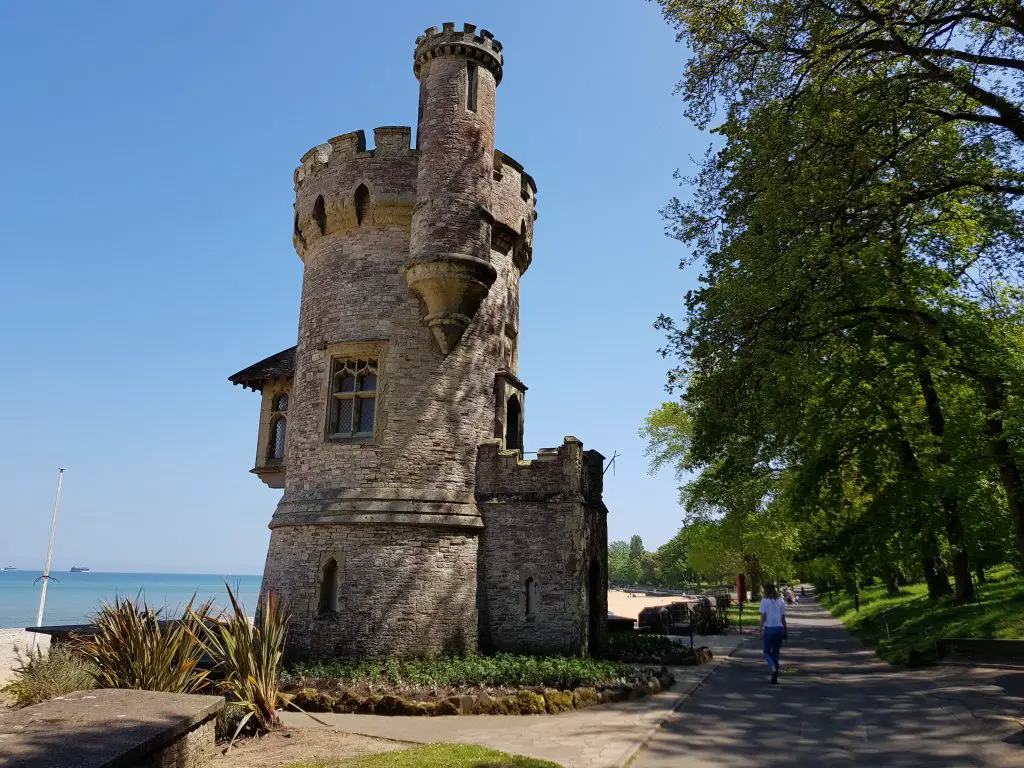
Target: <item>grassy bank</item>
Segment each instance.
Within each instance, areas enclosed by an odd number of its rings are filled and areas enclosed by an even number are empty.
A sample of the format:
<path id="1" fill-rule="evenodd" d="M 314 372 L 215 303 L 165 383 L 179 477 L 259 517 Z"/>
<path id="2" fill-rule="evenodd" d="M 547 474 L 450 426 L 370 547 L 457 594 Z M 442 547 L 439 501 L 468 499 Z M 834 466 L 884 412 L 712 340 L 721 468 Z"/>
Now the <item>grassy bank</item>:
<path id="1" fill-rule="evenodd" d="M 476 746 L 448 744 L 435 744 L 398 752 L 390 752 L 335 761 L 321 761 L 292 764 L 285 768 L 560 768 L 555 763 L 518 756 L 513 756 Z"/>
<path id="2" fill-rule="evenodd" d="M 867 644 L 875 648 L 879 656 L 893 663 L 924 663 L 933 659 L 935 640 L 942 638 L 1024 639 L 1024 579 L 1009 564 L 990 569 L 988 582 L 980 587 L 980 602 L 961 605 L 950 599 L 928 600 L 926 584 L 915 584 L 904 587 L 898 596 L 888 597 L 884 586 L 865 587 L 860 594 L 860 611 L 856 610 L 853 596 L 845 593 L 834 593 L 831 605 L 826 594 L 820 595 L 819 601 Z"/>

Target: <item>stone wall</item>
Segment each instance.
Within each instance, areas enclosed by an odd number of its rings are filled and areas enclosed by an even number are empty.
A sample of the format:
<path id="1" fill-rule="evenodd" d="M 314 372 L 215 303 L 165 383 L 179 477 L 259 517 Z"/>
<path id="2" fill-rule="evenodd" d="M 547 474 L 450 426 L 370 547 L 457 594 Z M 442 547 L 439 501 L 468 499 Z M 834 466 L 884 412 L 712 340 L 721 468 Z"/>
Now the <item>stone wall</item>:
<path id="1" fill-rule="evenodd" d="M 562 447 L 540 452 L 536 461 L 520 461 L 518 451 L 500 451 L 497 440 L 480 446 L 477 467 L 477 497 L 485 521 L 480 546 L 478 605 L 480 613 L 480 645 L 486 650 L 579 654 L 594 652 L 603 646 L 607 611 L 607 553 L 606 510 L 601 499 L 600 474 L 604 458 L 595 451 L 583 451 L 581 442 L 568 437 Z"/>
<path id="2" fill-rule="evenodd" d="M 211 765 L 216 752 L 215 741 L 215 719 L 211 718 L 184 734 L 179 738 L 158 752 L 138 762 L 133 768 L 204 768 Z"/>
<path id="3" fill-rule="evenodd" d="M 502 46 L 489 32 L 446 24 L 417 38 L 413 67 L 421 86 L 416 149 L 412 148 L 410 127 L 377 127 L 372 150 L 362 130 L 338 136 L 306 152 L 294 177 L 296 191 L 293 242 L 304 266 L 298 335 L 289 399 L 285 461 L 269 479 L 285 488 L 274 516 L 263 586 L 281 597 L 292 615 L 288 655 L 416 655 L 474 649 L 480 636 L 485 647 L 584 652 L 600 643 L 606 608 L 606 533 L 600 485 L 601 458 L 574 439 L 524 465 L 483 442 L 503 437 L 509 397 L 522 407 L 525 386 L 517 380 L 520 278 L 531 262 L 537 188 L 523 166 L 494 148 L 496 89 L 502 75 Z M 377 361 L 376 415 L 372 434 L 330 435 L 331 365 L 335 357 Z M 525 616 L 526 580 L 530 580 L 530 616 Z M 269 411 L 260 442 L 263 451 L 269 431 Z"/>
<path id="4" fill-rule="evenodd" d="M 310 525 L 273 528 L 263 584 L 281 597 L 292 616 L 289 631 L 289 656 L 417 656 L 443 652 L 464 652 L 476 649 L 477 617 L 475 599 L 478 540 L 475 532 L 436 526 L 354 524 L 350 525 Z M 335 564 L 336 604 L 333 611 L 321 612 L 325 567 L 332 558 Z"/>

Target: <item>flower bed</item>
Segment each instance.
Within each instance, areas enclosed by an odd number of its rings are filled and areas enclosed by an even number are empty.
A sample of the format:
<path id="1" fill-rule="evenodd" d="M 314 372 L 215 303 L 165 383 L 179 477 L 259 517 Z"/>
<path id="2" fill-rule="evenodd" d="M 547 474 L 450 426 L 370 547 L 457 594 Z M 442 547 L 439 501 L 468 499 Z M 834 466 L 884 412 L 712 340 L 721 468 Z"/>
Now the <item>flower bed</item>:
<path id="1" fill-rule="evenodd" d="M 540 657 L 500 654 L 493 656 L 447 657 L 430 660 L 393 660 L 379 663 L 335 661 L 305 662 L 291 666 L 284 673 L 283 697 L 305 711 L 399 715 L 499 714 L 539 714 L 560 712 L 657 693 L 675 682 L 671 674 L 663 668 L 644 668 L 624 663 L 565 657 Z"/>

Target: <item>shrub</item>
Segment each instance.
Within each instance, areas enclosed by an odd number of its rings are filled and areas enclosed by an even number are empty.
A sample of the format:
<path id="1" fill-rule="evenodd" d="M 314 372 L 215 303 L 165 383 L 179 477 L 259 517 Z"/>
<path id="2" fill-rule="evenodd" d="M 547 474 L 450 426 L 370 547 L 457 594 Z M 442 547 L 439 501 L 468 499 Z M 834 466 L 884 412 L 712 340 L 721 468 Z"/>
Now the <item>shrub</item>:
<path id="1" fill-rule="evenodd" d="M 94 664 L 93 676 L 99 687 L 137 689 L 178 693 L 193 693 L 207 686 L 207 671 L 199 667 L 203 648 L 190 624 L 208 620 L 212 602 L 207 601 L 194 609 L 192 599 L 186 607 L 185 616 L 179 621 L 165 621 L 161 619 L 161 610 L 151 609 L 143 599 L 116 598 L 112 604 L 104 602 L 92 620 L 97 630 L 94 635 L 81 638 L 75 648 Z"/>
<path id="2" fill-rule="evenodd" d="M 625 662 L 643 662 L 675 665 L 688 663 L 692 660 L 693 652 L 689 646 L 675 643 L 667 636 L 643 634 L 634 633 L 613 633 L 608 636 L 608 655 L 610 659 Z"/>
<path id="3" fill-rule="evenodd" d="M 14 669 L 15 678 L 2 689 L 15 699 L 16 704 L 23 706 L 39 703 L 58 696 L 95 687 L 94 675 L 95 669 L 88 660 L 66 645 L 52 645 L 46 654 L 41 650 L 23 650 L 15 648 L 17 665 Z"/>
<path id="4" fill-rule="evenodd" d="M 279 674 L 289 619 L 272 593 L 268 593 L 260 600 L 254 621 L 250 621 L 233 591 L 228 585 L 227 589 L 231 605 L 231 612 L 212 624 L 204 621 L 202 615 L 195 615 L 190 624 L 198 641 L 215 662 L 215 670 L 224 677 L 220 685 L 230 699 L 246 711 L 235 731 L 235 737 L 250 722 L 262 733 L 279 724 L 275 709 L 279 696 Z"/>
<path id="5" fill-rule="evenodd" d="M 492 656 L 476 655 L 430 659 L 397 659 L 380 661 L 317 660 L 296 663 L 286 670 L 284 679 L 293 684 L 312 679 L 333 679 L 347 685 L 376 682 L 397 686 L 438 686 L 451 688 L 482 687 L 546 687 L 564 689 L 616 683 L 624 679 L 637 680 L 642 673 L 631 666 L 614 661 L 575 657 L 549 656 L 535 656 L 500 653 Z"/>

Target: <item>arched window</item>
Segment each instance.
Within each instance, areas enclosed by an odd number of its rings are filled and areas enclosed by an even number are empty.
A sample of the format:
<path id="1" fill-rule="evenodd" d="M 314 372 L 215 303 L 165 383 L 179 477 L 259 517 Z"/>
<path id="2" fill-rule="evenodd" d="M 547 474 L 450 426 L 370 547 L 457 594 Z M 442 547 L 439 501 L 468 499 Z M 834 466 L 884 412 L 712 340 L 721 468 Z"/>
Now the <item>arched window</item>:
<path id="1" fill-rule="evenodd" d="M 361 225 L 369 203 L 369 191 L 365 185 L 360 184 L 355 192 L 354 202 L 357 221 L 357 225 Z"/>
<path id="2" fill-rule="evenodd" d="M 522 420 L 521 407 L 518 397 L 513 395 L 508 398 L 506 409 L 506 425 L 505 446 L 506 450 L 522 450 Z"/>
<path id="3" fill-rule="evenodd" d="M 331 407 L 329 429 L 329 436 L 336 438 L 372 437 L 374 432 L 374 422 L 376 406 L 377 360 L 357 360 L 342 358 L 335 358 L 332 364 L 331 395 Z"/>
<path id="4" fill-rule="evenodd" d="M 327 220 L 324 200 L 322 195 L 317 197 L 314 205 L 313 216 L 317 223 L 321 235 L 325 234 Z"/>
<path id="5" fill-rule="evenodd" d="M 532 577 L 528 577 L 525 583 L 526 613 L 526 618 L 531 618 L 536 616 L 537 606 L 537 594 L 538 590 L 536 581 Z"/>
<path id="6" fill-rule="evenodd" d="M 335 559 L 331 558 L 325 564 L 322 571 L 319 599 L 319 614 L 337 613 L 338 605 L 338 584 L 337 563 Z"/>
<path id="7" fill-rule="evenodd" d="M 286 425 L 287 421 L 286 416 L 289 397 L 287 393 L 282 393 L 275 396 L 272 402 L 272 417 L 270 435 L 268 447 L 268 459 L 275 461 L 283 461 L 285 452 Z"/>

